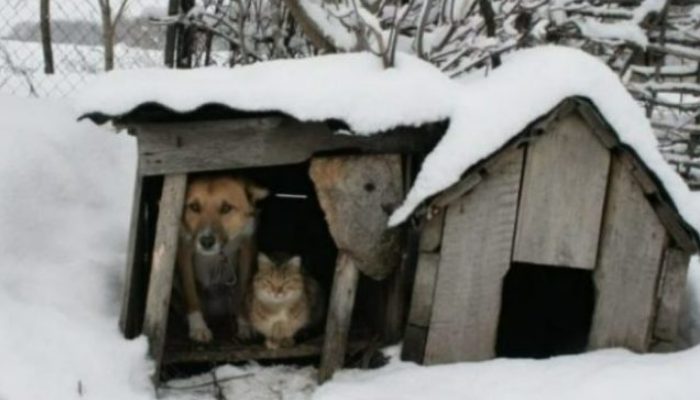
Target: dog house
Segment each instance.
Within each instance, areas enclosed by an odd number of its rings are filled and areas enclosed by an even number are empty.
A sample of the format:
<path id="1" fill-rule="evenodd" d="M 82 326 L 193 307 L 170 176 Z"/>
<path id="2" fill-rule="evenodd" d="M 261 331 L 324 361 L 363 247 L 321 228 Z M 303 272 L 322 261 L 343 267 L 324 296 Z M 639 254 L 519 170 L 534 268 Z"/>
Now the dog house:
<path id="1" fill-rule="evenodd" d="M 191 112 L 176 112 L 156 103 L 138 104 L 129 112 L 119 115 L 92 113 L 85 116 L 99 123 L 110 121 L 116 126 L 127 128 L 138 144 L 138 164 L 120 328 L 127 339 L 144 333 L 149 339 L 150 353 L 156 363 L 156 382 L 167 377 L 167 367 L 189 363 L 210 364 L 251 360 L 283 360 L 320 358 L 319 380 L 325 380 L 351 356 L 360 357 L 359 365 L 367 365 L 372 354 L 381 344 L 398 341 L 401 337 L 410 286 L 408 282 L 405 228 L 387 230 L 386 226 L 389 215 L 402 199 L 405 187 L 410 185 L 415 163 L 432 149 L 444 130 L 444 125 L 438 122 L 420 127 L 400 127 L 368 137 L 335 132 L 345 128 L 341 121 L 304 122 L 277 112 L 245 113 L 220 105 L 204 105 Z M 324 332 L 290 348 L 268 349 L 260 343 L 241 343 L 215 336 L 214 343 L 203 345 L 189 341 L 169 311 L 180 222 L 188 175 L 213 171 L 229 171 L 244 175 L 269 189 L 272 193 L 262 206 L 257 236 L 258 246 L 263 251 L 284 251 L 301 255 L 307 270 L 324 286 L 328 295 L 327 320 Z M 239 280 L 245 282 L 251 278 L 240 276 Z"/>
<path id="2" fill-rule="evenodd" d="M 681 217 L 671 196 L 653 170 L 631 147 L 623 143 L 591 101 L 572 97 L 510 139 L 504 146 L 466 169 L 460 181 L 430 199 L 421 218 L 418 262 L 402 353 L 403 359 L 430 364 L 484 360 L 496 357 L 543 357 L 618 346 L 641 352 L 667 349 L 676 336 L 681 296 L 684 289 L 689 256 L 698 251 L 698 233 Z"/>

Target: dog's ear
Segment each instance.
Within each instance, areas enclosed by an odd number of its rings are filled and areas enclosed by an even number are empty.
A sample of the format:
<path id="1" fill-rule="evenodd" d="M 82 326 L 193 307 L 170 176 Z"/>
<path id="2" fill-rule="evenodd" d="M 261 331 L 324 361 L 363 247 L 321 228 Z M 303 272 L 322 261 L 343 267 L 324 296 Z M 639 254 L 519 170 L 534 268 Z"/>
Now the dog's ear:
<path id="1" fill-rule="evenodd" d="M 265 199 L 269 194 L 269 190 L 256 184 L 250 182 L 246 184 L 246 190 L 249 200 L 254 204 L 261 200 Z"/>

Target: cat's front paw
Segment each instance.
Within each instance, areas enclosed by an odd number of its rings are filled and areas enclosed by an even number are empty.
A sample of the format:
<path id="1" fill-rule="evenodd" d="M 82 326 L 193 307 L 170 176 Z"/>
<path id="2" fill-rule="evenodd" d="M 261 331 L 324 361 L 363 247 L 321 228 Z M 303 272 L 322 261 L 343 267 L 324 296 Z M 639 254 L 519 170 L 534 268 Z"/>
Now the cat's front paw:
<path id="1" fill-rule="evenodd" d="M 207 343 L 211 341 L 213 337 L 212 333 L 205 322 L 201 312 L 197 311 L 189 314 L 188 315 L 189 337 L 194 341 L 202 343 Z"/>

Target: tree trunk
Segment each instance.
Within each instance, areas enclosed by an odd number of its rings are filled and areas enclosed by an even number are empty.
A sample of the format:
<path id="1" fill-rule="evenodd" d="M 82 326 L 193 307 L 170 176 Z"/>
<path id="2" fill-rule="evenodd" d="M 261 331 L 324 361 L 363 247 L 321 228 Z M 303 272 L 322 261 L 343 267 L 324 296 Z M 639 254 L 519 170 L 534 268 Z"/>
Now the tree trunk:
<path id="1" fill-rule="evenodd" d="M 47 74 L 54 74 L 54 64 L 52 47 L 51 42 L 50 19 L 50 13 L 49 0 L 40 0 L 40 24 L 41 38 L 44 62 L 44 72 Z"/>

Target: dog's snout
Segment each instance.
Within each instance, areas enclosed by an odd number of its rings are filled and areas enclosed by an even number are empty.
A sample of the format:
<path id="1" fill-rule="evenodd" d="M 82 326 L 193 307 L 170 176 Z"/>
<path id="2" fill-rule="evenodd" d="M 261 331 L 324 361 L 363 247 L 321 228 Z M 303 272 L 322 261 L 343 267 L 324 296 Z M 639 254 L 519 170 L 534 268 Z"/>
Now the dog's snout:
<path id="1" fill-rule="evenodd" d="M 211 249 L 214 245 L 216 242 L 216 238 L 211 234 L 204 234 L 206 235 L 201 235 L 199 238 L 199 242 L 202 247 L 203 248 L 207 250 Z"/>

